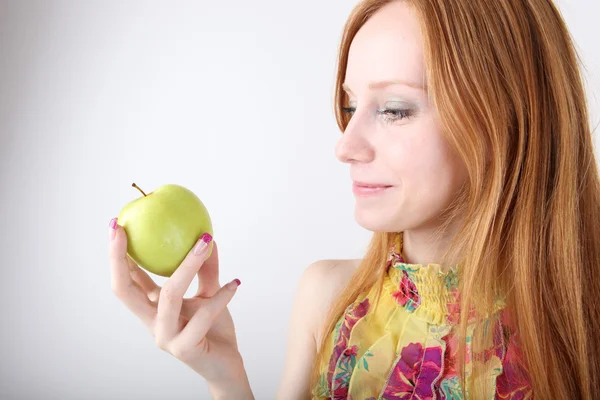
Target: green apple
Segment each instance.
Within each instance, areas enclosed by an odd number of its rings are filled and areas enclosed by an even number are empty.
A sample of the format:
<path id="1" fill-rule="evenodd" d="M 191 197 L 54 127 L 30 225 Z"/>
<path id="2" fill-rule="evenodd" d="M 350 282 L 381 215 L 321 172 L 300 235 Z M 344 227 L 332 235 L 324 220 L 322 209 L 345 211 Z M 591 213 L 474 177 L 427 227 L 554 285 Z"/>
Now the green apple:
<path id="1" fill-rule="evenodd" d="M 118 222 L 124 229 L 127 234 L 128 244 L 127 252 L 133 261 L 146 270 L 159 276 L 170 277 L 178 267 L 201 236 L 206 232 L 213 235 L 212 223 L 208 212 L 204 204 L 193 192 L 182 186 L 174 184 L 167 184 L 159 187 L 153 192 L 146 194 L 135 183 L 131 185 L 137 189 L 144 195 L 127 204 L 121 211 L 118 217 Z M 208 256 L 212 253 L 213 242 L 211 241 Z"/>

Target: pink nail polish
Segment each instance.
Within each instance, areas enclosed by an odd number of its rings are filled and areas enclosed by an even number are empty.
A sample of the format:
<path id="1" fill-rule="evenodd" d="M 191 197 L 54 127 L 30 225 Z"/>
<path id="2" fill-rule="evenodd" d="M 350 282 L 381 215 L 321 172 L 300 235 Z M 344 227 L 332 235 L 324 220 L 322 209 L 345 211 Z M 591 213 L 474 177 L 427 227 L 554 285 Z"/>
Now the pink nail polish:
<path id="1" fill-rule="evenodd" d="M 204 233 L 198 241 L 194 249 L 194 255 L 198 255 L 202 253 L 208 246 L 208 245 L 212 239 L 211 235 L 207 233 Z"/>
<path id="2" fill-rule="evenodd" d="M 226 286 L 228 289 L 233 291 L 234 290 L 241 285 L 241 281 L 238 279 L 234 279 L 233 281 L 229 282 Z"/>
<path id="3" fill-rule="evenodd" d="M 109 224 L 110 229 L 109 233 L 109 237 L 111 241 L 112 240 L 115 238 L 116 234 L 117 222 L 117 218 L 112 218 Z"/>

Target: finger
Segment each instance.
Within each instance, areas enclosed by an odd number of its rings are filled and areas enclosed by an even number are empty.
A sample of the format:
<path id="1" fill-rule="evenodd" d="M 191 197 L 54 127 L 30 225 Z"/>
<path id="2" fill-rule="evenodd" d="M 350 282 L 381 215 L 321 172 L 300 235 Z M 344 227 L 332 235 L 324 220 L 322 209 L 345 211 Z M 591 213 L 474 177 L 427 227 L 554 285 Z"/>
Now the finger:
<path id="1" fill-rule="evenodd" d="M 156 338 L 159 345 L 166 345 L 179 331 L 179 318 L 181 311 L 184 296 L 194 277 L 200 268 L 208 253 L 208 245 L 213 238 L 208 234 L 204 234 L 197 242 L 187 255 L 186 257 L 163 286 L 160 292 L 158 306 L 156 325 Z"/>
<path id="2" fill-rule="evenodd" d="M 240 283 L 239 279 L 235 279 L 222 287 L 217 292 L 212 298 L 206 300 L 198 309 L 177 337 L 173 341 L 173 348 L 187 349 L 191 346 L 196 346 L 205 337 L 212 325 L 216 317 L 225 309 L 232 299 L 235 294 Z"/>
<path id="3" fill-rule="evenodd" d="M 194 297 L 195 298 L 185 299 L 182 305 L 181 315 L 187 323 L 195 313 L 201 305 L 205 299 Z"/>
<path id="4" fill-rule="evenodd" d="M 203 264 L 198 273 L 198 289 L 195 297 L 200 297 L 209 298 L 215 295 L 221 286 L 219 282 L 219 266 L 218 247 L 216 241 L 213 240 L 213 246 L 211 255 Z"/>
<path id="5" fill-rule="evenodd" d="M 127 260 L 127 239 L 123 228 L 119 226 L 116 221 L 111 221 L 111 225 L 109 233 L 109 259 L 111 274 L 111 285 L 113 293 L 125 304 L 128 309 L 141 319 L 143 323 L 149 327 L 152 323 L 156 310 L 143 290 L 131 277 Z"/>
<path id="6" fill-rule="evenodd" d="M 129 257 L 127 257 L 128 266 L 132 279 L 136 282 L 149 298 L 152 301 L 157 301 L 160 292 L 160 288 L 148 274 L 141 268 Z"/>

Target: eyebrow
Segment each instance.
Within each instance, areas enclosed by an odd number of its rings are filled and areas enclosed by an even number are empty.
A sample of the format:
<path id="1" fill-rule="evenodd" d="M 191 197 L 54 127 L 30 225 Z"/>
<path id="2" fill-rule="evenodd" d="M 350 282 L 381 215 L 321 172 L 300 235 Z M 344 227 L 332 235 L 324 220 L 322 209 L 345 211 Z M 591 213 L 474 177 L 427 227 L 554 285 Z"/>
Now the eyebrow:
<path id="1" fill-rule="evenodd" d="M 426 90 L 426 87 L 424 85 L 406 81 L 400 80 L 387 80 L 383 81 L 377 81 L 369 83 L 368 88 L 372 90 L 382 89 L 389 86 L 396 85 L 401 85 L 410 87 L 421 90 Z M 347 92 L 352 92 L 346 83 L 343 83 L 342 88 Z"/>

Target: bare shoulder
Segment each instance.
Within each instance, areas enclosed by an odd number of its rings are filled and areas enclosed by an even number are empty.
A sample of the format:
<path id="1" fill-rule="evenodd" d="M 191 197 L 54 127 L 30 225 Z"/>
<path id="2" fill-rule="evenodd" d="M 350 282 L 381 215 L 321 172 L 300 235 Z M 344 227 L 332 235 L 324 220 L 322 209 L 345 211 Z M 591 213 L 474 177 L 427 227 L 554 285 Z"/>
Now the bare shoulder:
<path id="1" fill-rule="evenodd" d="M 322 332 L 321 329 L 326 317 L 327 312 L 335 300 L 347 284 L 356 270 L 361 260 L 359 259 L 350 259 L 346 260 L 319 260 L 309 265 L 305 270 L 301 279 L 301 283 L 302 289 L 299 293 L 300 296 L 310 296 L 310 299 L 305 299 L 310 302 L 312 311 L 311 320 L 312 332 L 316 343 L 319 344 Z"/>
<path id="2" fill-rule="evenodd" d="M 288 331 L 288 340 L 284 368 L 276 397 L 277 400 L 306 399 L 310 397 L 309 386 L 310 372 L 314 362 L 321 336 L 322 325 L 332 303 L 351 278 L 361 260 L 320 260 L 309 265 L 304 269 L 297 288 Z"/>
<path id="3" fill-rule="evenodd" d="M 302 277 L 303 283 L 313 289 L 319 289 L 318 293 L 323 301 L 333 300 L 340 291 L 346 286 L 361 261 L 358 259 L 356 260 L 320 260 L 313 263 L 306 267 Z"/>

